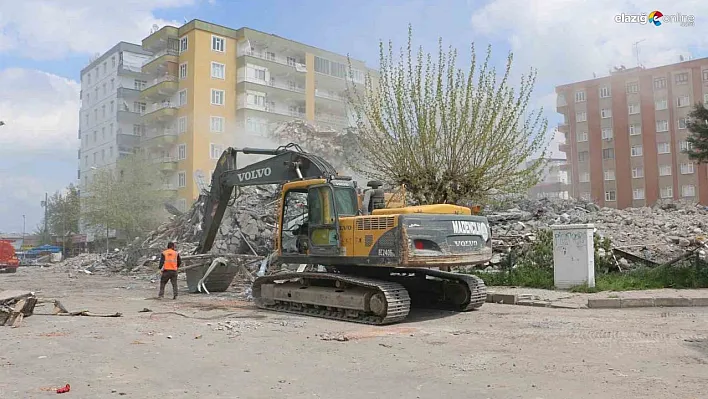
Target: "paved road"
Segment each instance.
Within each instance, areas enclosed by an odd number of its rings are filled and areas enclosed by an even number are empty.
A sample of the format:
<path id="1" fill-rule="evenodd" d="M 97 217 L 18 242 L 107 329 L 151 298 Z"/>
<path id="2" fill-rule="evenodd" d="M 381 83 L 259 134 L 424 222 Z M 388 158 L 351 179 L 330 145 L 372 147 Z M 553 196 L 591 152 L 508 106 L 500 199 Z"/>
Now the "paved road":
<path id="1" fill-rule="evenodd" d="M 0 398 L 41 398 L 56 394 L 48 390 L 71 383 L 71 398 L 132 398 L 434 398 L 471 397 L 478 398 L 705 398 L 705 377 L 708 373 L 708 311 L 703 308 L 604 310 L 581 309 L 570 310 L 487 304 L 479 311 L 462 314 L 416 311 L 408 322 L 382 328 L 258 311 L 250 303 L 235 300 L 235 295 L 184 295 L 178 300 L 152 301 L 157 286 L 147 280 L 82 274 L 72 277 L 52 269 L 22 268 L 15 275 L 0 275 L 0 289 L 28 289 L 49 300 L 58 299 L 71 311 L 123 312 L 122 318 L 67 317 L 36 315 L 26 319 L 20 328 L 3 327 L 0 349 Z M 51 303 L 36 307 L 38 313 L 51 313 Z M 147 306 L 151 313 L 138 312 Z"/>

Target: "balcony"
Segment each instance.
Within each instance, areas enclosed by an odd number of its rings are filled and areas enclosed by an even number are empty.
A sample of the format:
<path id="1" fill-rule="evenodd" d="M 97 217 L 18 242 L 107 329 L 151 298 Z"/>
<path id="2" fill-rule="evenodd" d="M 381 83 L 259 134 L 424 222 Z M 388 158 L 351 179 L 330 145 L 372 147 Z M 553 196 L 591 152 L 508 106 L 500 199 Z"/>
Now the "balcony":
<path id="1" fill-rule="evenodd" d="M 131 134 L 124 134 L 119 130 L 116 136 L 116 142 L 119 147 L 132 148 L 138 147 L 140 143 L 140 136 L 135 135 Z"/>
<path id="2" fill-rule="evenodd" d="M 161 188 L 162 190 L 167 191 L 177 191 L 178 189 L 178 188 L 176 184 L 163 184 Z"/>
<path id="3" fill-rule="evenodd" d="M 562 133 L 569 133 L 569 126 L 567 122 L 559 122 L 557 128 L 558 131 Z"/>
<path id="4" fill-rule="evenodd" d="M 147 74 L 151 74 L 156 72 L 163 66 L 167 63 L 173 63 L 176 65 L 178 61 L 179 52 L 175 49 L 167 48 L 157 52 L 151 59 L 145 62 L 142 66 L 142 72 Z"/>
<path id="5" fill-rule="evenodd" d="M 338 93 L 332 91 L 316 89 L 315 92 L 315 96 L 319 98 L 329 99 L 332 100 L 340 102 L 346 101 L 346 97 Z"/>
<path id="6" fill-rule="evenodd" d="M 305 64 L 293 61 L 286 56 L 281 55 L 263 50 L 257 49 L 251 49 L 249 50 L 241 50 L 237 52 L 237 57 L 247 56 L 248 57 L 252 57 L 272 62 L 272 63 L 294 69 L 298 72 L 304 73 L 308 71 Z"/>
<path id="7" fill-rule="evenodd" d="M 118 63 L 118 75 L 124 75 L 140 77 L 144 76 L 141 66 L 123 62 Z"/>
<path id="8" fill-rule="evenodd" d="M 177 143 L 178 135 L 175 129 L 164 128 L 166 129 L 154 129 L 148 130 L 147 134 L 143 137 L 141 141 L 141 145 L 148 147 L 152 147 L 169 148 Z"/>
<path id="9" fill-rule="evenodd" d="M 559 108 L 564 107 L 568 105 L 566 100 L 565 97 L 566 96 L 558 95 L 557 98 L 556 104 L 557 108 Z"/>
<path id="10" fill-rule="evenodd" d="M 141 91 L 137 89 L 134 88 L 118 87 L 117 93 L 117 97 L 119 98 L 136 99 L 140 96 Z"/>
<path id="11" fill-rule="evenodd" d="M 140 122 L 141 115 L 139 112 L 135 112 L 131 110 L 123 104 L 119 104 L 117 112 L 117 118 L 118 122 L 122 123 L 133 124 L 139 124 Z"/>
<path id="12" fill-rule="evenodd" d="M 164 102 L 159 104 L 154 104 L 142 113 L 142 122 L 146 124 L 155 123 L 153 122 L 163 123 L 172 120 L 177 114 L 178 109 L 177 105 L 170 102 Z"/>
<path id="13" fill-rule="evenodd" d="M 157 165 L 160 170 L 164 172 L 175 172 L 177 169 L 177 164 L 178 160 L 174 157 L 160 157 L 151 159 L 150 164 Z"/>
<path id="14" fill-rule="evenodd" d="M 178 39 L 178 28 L 173 26 L 165 26 L 155 32 L 154 32 L 142 40 L 142 47 L 149 51 L 158 51 L 165 48 L 171 44 L 171 42 L 176 42 Z"/>
<path id="15" fill-rule="evenodd" d="M 560 143 L 558 147 L 559 151 L 562 152 L 566 153 L 570 151 L 570 145 L 567 143 Z"/>
<path id="16" fill-rule="evenodd" d="M 140 99 L 153 100 L 162 99 L 170 97 L 178 90 L 178 81 L 176 76 L 168 75 L 164 75 L 149 82 L 147 87 L 144 88 L 140 93 Z"/>
<path id="17" fill-rule="evenodd" d="M 301 119 L 305 119 L 305 113 L 287 106 L 279 104 L 271 104 L 263 105 L 249 104 L 246 100 L 242 100 L 238 102 L 237 109 L 248 109 L 271 113 Z"/>
<path id="18" fill-rule="evenodd" d="M 237 84 L 245 82 L 264 86 L 268 87 L 272 87 L 292 92 L 299 93 L 305 93 L 305 89 L 303 87 L 299 87 L 295 84 L 280 81 L 280 80 L 271 79 L 271 81 L 267 81 L 249 77 L 240 77 L 237 82 Z"/>

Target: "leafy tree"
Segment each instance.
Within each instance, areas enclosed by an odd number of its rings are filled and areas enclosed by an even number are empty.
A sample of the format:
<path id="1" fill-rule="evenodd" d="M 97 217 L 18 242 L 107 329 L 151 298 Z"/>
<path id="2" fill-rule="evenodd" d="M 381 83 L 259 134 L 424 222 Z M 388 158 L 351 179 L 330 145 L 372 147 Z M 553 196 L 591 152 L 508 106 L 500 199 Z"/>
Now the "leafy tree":
<path id="1" fill-rule="evenodd" d="M 80 197 L 78 188 L 71 183 L 66 189 L 64 193 L 58 192 L 49 197 L 47 212 L 49 232 L 54 236 L 63 236 L 66 234 L 75 234 L 79 232 L 80 206 Z"/>
<path id="2" fill-rule="evenodd" d="M 92 181 L 87 188 L 87 192 L 83 199 L 83 217 L 87 224 L 99 234 L 107 229 L 115 230 L 131 238 L 154 230 L 167 217 L 163 205 L 169 198 L 169 194 L 161 188 L 164 183 L 161 172 L 157 166 L 137 155 L 133 155 L 119 160 L 115 169 L 104 168 L 97 171 Z"/>
<path id="3" fill-rule="evenodd" d="M 697 103 L 689 114 L 689 118 L 686 126 L 690 133 L 686 141 L 691 144 L 692 148 L 684 152 L 686 152 L 691 160 L 697 161 L 697 163 L 708 163 L 708 111 L 702 103 Z"/>
<path id="4" fill-rule="evenodd" d="M 478 61 L 472 44 L 472 60 L 468 73 L 456 67 L 457 51 L 451 47 L 445 52 L 440 38 L 437 62 L 433 62 L 433 55 L 424 53 L 421 46 L 415 58 L 412 53 L 412 29 L 409 25 L 408 47 L 401 50 L 400 61 L 393 58 L 393 45 L 389 42 L 388 50 L 380 43 L 380 76 L 367 75 L 362 89 L 355 84 L 349 87 L 349 104 L 357 118 L 356 159 L 350 159 L 351 167 L 359 172 L 390 183 L 406 185 L 409 193 L 420 203 L 456 203 L 463 200 L 486 201 L 496 192 L 509 194 L 522 193 L 538 182 L 541 171 L 545 165 L 547 121 L 541 117 L 543 111 L 527 113 L 527 106 L 536 78 L 534 69 L 521 78 L 520 88 L 516 90 L 508 85 L 513 55 L 509 54 L 504 75 L 499 82 L 495 69 L 488 66 L 491 53 L 491 46 L 475 80 Z M 526 161 L 540 152 L 540 157 L 525 168 Z"/>

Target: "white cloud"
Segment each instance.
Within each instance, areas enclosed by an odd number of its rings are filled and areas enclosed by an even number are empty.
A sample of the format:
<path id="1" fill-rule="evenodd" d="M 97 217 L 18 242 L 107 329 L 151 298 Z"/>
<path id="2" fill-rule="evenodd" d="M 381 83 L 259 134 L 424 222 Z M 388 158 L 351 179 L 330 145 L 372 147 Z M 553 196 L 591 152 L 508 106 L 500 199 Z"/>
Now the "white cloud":
<path id="1" fill-rule="evenodd" d="M 104 0 L 24 0 L 20 1 L 0 0 L 0 54 L 6 53 L 39 60 L 60 58 L 71 53 L 93 54 L 97 52 L 102 53 L 120 41 L 130 41 L 138 43 L 149 34 L 153 23 L 162 26 L 173 22 L 155 18 L 152 11 L 158 9 L 175 8 L 197 4 L 204 0 L 124 0 L 120 1 Z"/>
<path id="2" fill-rule="evenodd" d="M 0 119 L 6 123 L 0 127 L 0 153 L 7 152 L 17 153 L 48 149 L 61 150 L 72 150 L 78 147 L 77 135 L 80 85 L 75 81 L 41 71 L 15 68 L 0 70 Z"/>

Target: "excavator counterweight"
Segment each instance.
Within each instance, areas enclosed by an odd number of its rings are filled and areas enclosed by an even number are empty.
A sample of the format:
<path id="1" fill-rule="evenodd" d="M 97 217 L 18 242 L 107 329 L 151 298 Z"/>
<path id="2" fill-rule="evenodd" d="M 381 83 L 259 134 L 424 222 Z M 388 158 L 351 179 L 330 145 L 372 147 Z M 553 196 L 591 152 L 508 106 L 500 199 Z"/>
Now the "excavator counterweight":
<path id="1" fill-rule="evenodd" d="M 412 305 L 464 311 L 480 308 L 486 300 L 486 288 L 483 281 L 475 276 L 449 272 L 449 267 L 483 263 L 492 258 L 491 233 L 487 219 L 473 214 L 469 208 L 446 204 L 405 207 L 405 201 L 392 202 L 392 195 L 387 198 L 380 182 L 368 182 L 369 189 L 362 194 L 358 193 L 356 183 L 350 178 L 338 176 L 336 169 L 320 156 L 305 152 L 294 143 L 274 149 L 227 149 L 218 161 L 213 175 L 202 226 L 203 234 L 196 253 L 205 253 L 210 250 L 234 189 L 245 186 L 272 184 L 281 185 L 280 200 L 274 262 L 291 265 L 313 265 L 320 272 L 284 272 L 258 277 L 252 285 L 255 304 L 264 309 L 372 324 L 391 324 L 405 319 Z M 236 156 L 241 153 L 270 156 L 263 160 L 238 168 Z"/>

